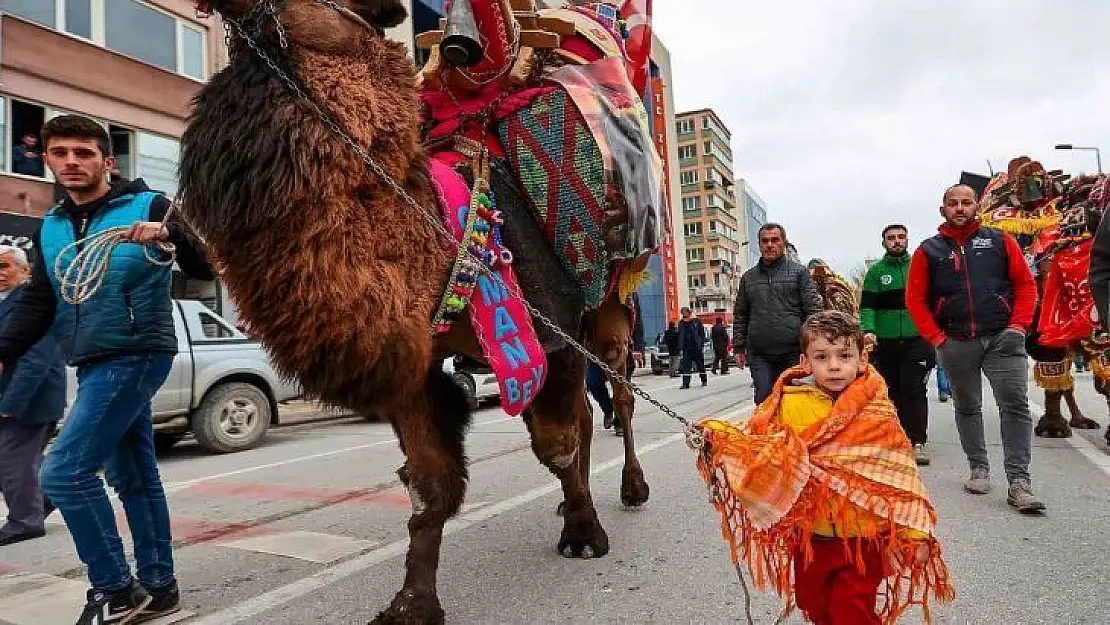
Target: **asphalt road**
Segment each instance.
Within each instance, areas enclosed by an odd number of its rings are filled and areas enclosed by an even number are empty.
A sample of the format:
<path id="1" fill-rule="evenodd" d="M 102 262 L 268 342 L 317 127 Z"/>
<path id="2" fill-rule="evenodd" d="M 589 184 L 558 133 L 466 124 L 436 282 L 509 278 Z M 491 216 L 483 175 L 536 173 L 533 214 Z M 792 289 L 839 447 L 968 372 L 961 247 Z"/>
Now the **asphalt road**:
<path id="1" fill-rule="evenodd" d="M 564 559 L 554 551 L 562 521 L 553 513 L 560 498 L 556 485 L 531 454 L 523 424 L 493 408 L 479 412 L 467 444 L 472 463 L 467 508 L 447 527 L 439 579 L 440 595 L 450 623 L 736 623 L 742 613 L 742 596 L 704 488 L 675 422 L 640 403 L 637 437 L 652 499 L 641 511 L 623 511 L 618 500 L 622 443 L 598 425 L 593 457 L 595 498 L 613 548 L 608 557 L 588 561 Z M 164 456 L 162 464 L 178 545 L 175 554 L 188 622 L 202 624 L 365 623 L 388 603 L 401 584 L 409 502 L 394 473 L 403 459 L 387 426 L 349 419 L 278 429 L 257 450 L 211 457 L 187 442 Z M 1035 440 L 1033 480 L 1050 509 L 1043 518 L 1021 517 L 1006 506 L 994 407 L 987 408 L 996 489 L 990 496 L 976 497 L 961 492 L 966 469 L 951 416 L 951 405 L 932 403 L 932 465 L 923 470 L 941 519 L 940 528 L 957 593 L 957 602 L 934 610 L 937 623 L 1063 624 L 1110 623 L 1110 561 L 1105 552 L 1105 532 L 1110 516 L 1110 460 L 1099 432 L 1088 432 L 1068 441 Z M 55 514 L 45 538 L 0 549 L 0 622 L 21 625 L 70 625 L 83 602 L 84 576 L 64 526 Z M 746 373 L 711 378 L 708 389 L 679 390 L 673 379 L 647 376 L 636 379 L 686 417 L 735 412 L 751 406 L 750 380 Z M 1107 406 L 1090 388 L 1090 374 L 1079 375 L 1079 402 L 1089 416 L 1106 424 Z M 772 623 L 778 604 L 772 596 L 756 595 L 752 607 L 756 623 Z"/>

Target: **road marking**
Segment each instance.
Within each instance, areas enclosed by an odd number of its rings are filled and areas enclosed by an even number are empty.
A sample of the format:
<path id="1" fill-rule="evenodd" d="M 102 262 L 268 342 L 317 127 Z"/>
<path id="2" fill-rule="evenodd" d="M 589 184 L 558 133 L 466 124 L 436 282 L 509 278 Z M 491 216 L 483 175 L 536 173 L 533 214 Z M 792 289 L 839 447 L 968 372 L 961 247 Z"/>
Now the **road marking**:
<path id="1" fill-rule="evenodd" d="M 364 552 L 378 545 L 376 541 L 354 539 L 343 536 L 304 531 L 290 531 L 216 543 L 220 546 L 308 561 L 326 565 L 356 554 Z"/>
<path id="2" fill-rule="evenodd" d="M 371 492 L 360 490 L 339 490 L 330 488 L 289 486 L 277 484 L 261 484 L 214 481 L 191 486 L 180 493 L 186 495 L 198 495 L 245 500 L 299 502 L 334 505 L 366 505 L 396 508 L 408 510 L 412 507 L 408 494 L 394 490 Z"/>
<path id="3" fill-rule="evenodd" d="M 1100 470 L 1110 477 L 1110 455 L 1101 450 L 1084 437 L 1080 432 L 1073 430 L 1072 436 L 1064 439 L 1071 446 L 1095 465 Z M 1033 401 L 1029 401 L 1030 408 L 1035 414 L 1044 412 L 1044 408 Z"/>
<path id="4" fill-rule="evenodd" d="M 193 621 L 193 625 L 232 625 L 260 615 L 394 558 L 406 555 L 409 539 L 402 539 L 304 578 Z M 499 515 L 522 506 L 559 490 L 560 483 L 556 481 L 457 517 L 446 524 L 443 531 L 445 537 L 454 534 Z M 677 433 L 637 449 L 638 455 L 645 455 L 685 439 L 684 433 Z M 624 457 L 623 453 L 591 468 L 590 475 L 595 476 L 623 465 Z M 754 409 L 754 404 L 719 416 L 728 420 L 738 418 Z"/>
<path id="5" fill-rule="evenodd" d="M 380 441 L 303 456 L 296 457 L 274 462 L 250 466 L 222 473 L 210 475 L 178 482 L 165 484 L 164 489 L 167 494 L 177 492 L 202 483 L 288 465 L 342 454 L 366 449 L 388 444 L 396 444 L 397 440 L 394 436 Z M 498 423 L 503 423 L 514 418 L 499 418 L 477 423 L 471 426 L 475 428 Z"/>

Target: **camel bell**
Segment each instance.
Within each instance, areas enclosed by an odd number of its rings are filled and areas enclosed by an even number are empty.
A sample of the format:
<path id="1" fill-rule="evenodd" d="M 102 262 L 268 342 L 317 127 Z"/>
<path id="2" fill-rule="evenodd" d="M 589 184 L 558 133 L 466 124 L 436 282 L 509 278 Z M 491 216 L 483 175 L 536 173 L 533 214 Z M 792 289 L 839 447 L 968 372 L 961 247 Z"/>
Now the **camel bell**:
<path id="1" fill-rule="evenodd" d="M 440 44 L 440 53 L 450 66 L 457 67 L 471 67 L 481 62 L 484 55 L 479 39 L 477 25 L 473 10 L 469 0 L 452 0 L 444 31 L 444 36 Z"/>

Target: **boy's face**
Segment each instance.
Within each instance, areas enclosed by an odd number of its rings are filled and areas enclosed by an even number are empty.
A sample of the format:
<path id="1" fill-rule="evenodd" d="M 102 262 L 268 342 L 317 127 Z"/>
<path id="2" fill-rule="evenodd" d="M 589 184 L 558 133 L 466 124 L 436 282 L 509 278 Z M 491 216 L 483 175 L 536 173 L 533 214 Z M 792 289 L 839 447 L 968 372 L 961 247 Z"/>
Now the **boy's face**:
<path id="1" fill-rule="evenodd" d="M 800 363 L 807 374 L 813 375 L 815 383 L 819 388 L 832 393 L 839 393 L 849 386 L 866 369 L 866 363 L 862 358 L 857 344 L 845 337 L 834 343 L 829 341 L 822 335 L 810 341 L 806 353 L 802 355 Z"/>

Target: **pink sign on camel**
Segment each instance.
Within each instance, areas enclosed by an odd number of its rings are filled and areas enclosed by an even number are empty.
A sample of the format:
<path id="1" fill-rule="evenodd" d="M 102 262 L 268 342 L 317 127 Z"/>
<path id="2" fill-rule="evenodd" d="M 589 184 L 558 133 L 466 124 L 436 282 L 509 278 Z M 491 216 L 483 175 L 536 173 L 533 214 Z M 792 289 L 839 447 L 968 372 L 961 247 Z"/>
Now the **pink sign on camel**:
<path id="1" fill-rule="evenodd" d="M 470 252 L 470 257 L 462 262 L 462 266 L 482 264 L 491 270 L 492 276 L 483 271 L 457 271 L 444 301 L 448 310 L 460 311 L 464 306 L 469 309 L 469 317 L 483 352 L 499 383 L 502 409 L 509 415 L 517 416 L 530 405 L 543 386 L 547 375 L 547 356 L 537 337 L 530 315 L 522 302 L 520 289 L 511 266 L 513 254 L 501 245 L 500 228 L 503 218 L 487 193 L 478 194 L 478 203 L 462 177 L 447 165 L 433 158 L 429 160 L 429 169 L 439 192 L 444 220 L 453 237 Z M 437 332 L 446 329 L 450 324 L 437 325 Z M 463 241 L 469 236 L 470 242 Z"/>

